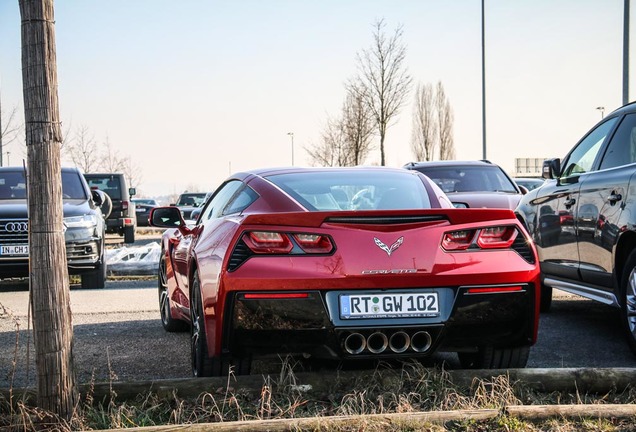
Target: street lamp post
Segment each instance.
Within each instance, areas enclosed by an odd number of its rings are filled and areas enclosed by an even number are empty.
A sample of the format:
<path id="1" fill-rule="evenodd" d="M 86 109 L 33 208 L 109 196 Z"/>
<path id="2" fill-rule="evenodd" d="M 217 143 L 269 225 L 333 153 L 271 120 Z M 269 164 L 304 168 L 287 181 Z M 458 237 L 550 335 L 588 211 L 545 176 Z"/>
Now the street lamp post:
<path id="1" fill-rule="evenodd" d="M 294 166 L 294 133 L 292 132 L 288 132 L 287 135 L 289 135 L 291 138 L 291 165 Z"/>
<path id="2" fill-rule="evenodd" d="M 601 112 L 601 119 L 605 118 L 604 117 L 604 113 L 605 107 L 603 106 L 599 106 L 595 108 Z"/>

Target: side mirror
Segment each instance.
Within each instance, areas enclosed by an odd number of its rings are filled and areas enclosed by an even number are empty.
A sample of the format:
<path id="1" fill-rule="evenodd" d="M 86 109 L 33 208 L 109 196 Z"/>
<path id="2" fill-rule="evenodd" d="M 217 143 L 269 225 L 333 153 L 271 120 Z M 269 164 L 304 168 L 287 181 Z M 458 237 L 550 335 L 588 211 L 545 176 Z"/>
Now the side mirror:
<path id="1" fill-rule="evenodd" d="M 560 161 L 559 157 L 554 159 L 548 159 L 543 162 L 542 171 L 542 177 L 545 179 L 553 179 L 558 177 L 560 173 Z"/>
<path id="2" fill-rule="evenodd" d="M 191 212 L 190 219 L 194 221 L 198 220 L 199 217 L 202 211 L 202 207 L 198 207 Z"/>
<path id="3" fill-rule="evenodd" d="M 522 194 L 524 195 L 528 193 L 529 191 L 525 186 L 519 185 L 518 184 L 519 190 L 520 188 Z"/>
<path id="4" fill-rule="evenodd" d="M 136 188 L 132 187 L 130 187 L 129 190 L 129 196 L 131 196 L 131 197 L 135 195 L 136 195 Z"/>
<path id="5" fill-rule="evenodd" d="M 150 214 L 149 221 L 151 226 L 166 228 L 173 228 L 178 227 L 185 226 L 185 222 L 183 218 L 180 210 L 176 207 L 156 207 L 152 209 Z"/>

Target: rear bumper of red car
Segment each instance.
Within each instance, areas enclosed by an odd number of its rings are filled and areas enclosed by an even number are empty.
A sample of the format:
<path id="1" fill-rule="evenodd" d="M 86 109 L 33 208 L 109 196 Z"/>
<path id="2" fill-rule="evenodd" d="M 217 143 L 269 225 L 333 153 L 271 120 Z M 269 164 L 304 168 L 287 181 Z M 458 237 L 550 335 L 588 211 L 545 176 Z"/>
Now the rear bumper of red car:
<path id="1" fill-rule="evenodd" d="M 532 283 L 499 285 L 495 287 L 473 286 L 427 288 L 422 290 L 438 292 L 440 304 L 440 315 L 429 317 L 400 318 L 346 319 L 340 315 L 338 301 L 344 290 L 274 291 L 251 297 L 249 292 L 234 292 L 227 296 L 221 352 L 232 355 L 303 354 L 321 358 L 335 359 L 425 357 L 439 351 L 472 352 L 483 346 L 512 347 L 532 345 L 536 340 L 537 319 L 536 286 Z M 388 290 L 366 290 L 371 294 L 383 293 Z M 296 297 L 288 295 L 294 293 L 303 294 Z"/>

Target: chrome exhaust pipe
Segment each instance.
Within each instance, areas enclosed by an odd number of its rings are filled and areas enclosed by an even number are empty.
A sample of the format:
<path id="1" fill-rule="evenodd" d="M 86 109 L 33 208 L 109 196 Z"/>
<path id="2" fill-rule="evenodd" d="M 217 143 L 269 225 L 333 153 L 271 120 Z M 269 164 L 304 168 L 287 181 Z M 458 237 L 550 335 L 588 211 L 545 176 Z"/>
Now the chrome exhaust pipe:
<path id="1" fill-rule="evenodd" d="M 389 340 L 389 347 L 393 352 L 398 353 L 402 353 L 407 350 L 410 344 L 410 337 L 405 331 L 399 331 L 393 334 L 392 334 Z"/>
<path id="2" fill-rule="evenodd" d="M 350 354 L 355 355 L 361 353 L 366 347 L 366 341 L 363 335 L 359 333 L 351 333 L 345 338 L 344 345 L 346 351 Z"/>
<path id="3" fill-rule="evenodd" d="M 424 331 L 419 331 L 414 334 L 411 338 L 411 348 L 416 352 L 421 353 L 426 351 L 430 348 L 432 343 L 432 339 L 429 333 Z"/>
<path id="4" fill-rule="evenodd" d="M 379 332 L 372 333 L 367 339 L 367 347 L 370 352 L 374 354 L 378 354 L 384 352 L 388 345 L 388 340 L 387 336 L 383 333 Z"/>

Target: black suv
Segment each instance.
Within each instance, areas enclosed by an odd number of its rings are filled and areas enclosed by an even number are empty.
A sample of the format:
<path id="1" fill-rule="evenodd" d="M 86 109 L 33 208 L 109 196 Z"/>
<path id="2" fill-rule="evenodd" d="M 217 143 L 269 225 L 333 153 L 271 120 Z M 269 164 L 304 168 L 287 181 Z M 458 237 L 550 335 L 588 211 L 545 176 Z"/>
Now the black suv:
<path id="1" fill-rule="evenodd" d="M 576 294 L 620 309 L 621 320 L 626 332 L 630 348 L 636 355 L 636 104 L 629 104 L 611 113 L 589 131 L 563 159 L 551 159 L 544 162 L 543 175 L 547 180 L 543 185 L 525 195 L 516 211 L 536 243 L 543 277 L 541 309 L 546 312 L 550 306 L 553 288 Z"/>
<path id="2" fill-rule="evenodd" d="M 63 215 L 64 219 L 67 262 L 69 274 L 80 274 L 82 288 L 103 288 L 106 280 L 106 265 L 104 251 L 104 239 L 105 225 L 103 216 L 99 207 L 103 204 L 105 197 L 101 192 L 90 190 L 80 170 L 76 168 L 62 168 Z M 29 275 L 28 213 L 27 190 L 24 169 L 19 167 L 0 167 L 0 278 L 25 277 Z"/>
<path id="3" fill-rule="evenodd" d="M 124 243 L 134 243 L 135 239 L 136 217 L 135 210 L 135 206 L 131 199 L 136 193 L 135 188 L 128 188 L 124 174 L 120 173 L 85 173 L 84 175 L 91 189 L 97 189 L 103 191 L 109 196 L 112 202 L 112 209 L 110 214 L 106 220 L 106 232 L 119 234 L 124 237 Z"/>

